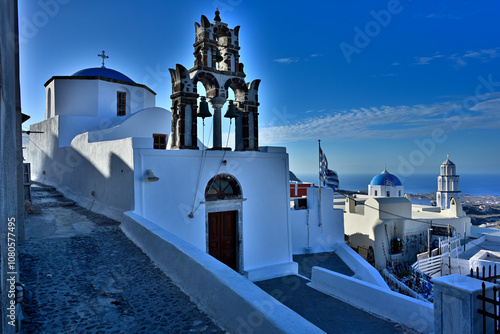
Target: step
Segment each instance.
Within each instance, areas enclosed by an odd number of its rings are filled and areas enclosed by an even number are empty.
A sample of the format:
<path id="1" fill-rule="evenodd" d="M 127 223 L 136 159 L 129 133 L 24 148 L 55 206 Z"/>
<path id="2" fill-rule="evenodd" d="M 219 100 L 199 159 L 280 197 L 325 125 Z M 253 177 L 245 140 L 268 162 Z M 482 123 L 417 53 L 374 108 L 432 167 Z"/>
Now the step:
<path id="1" fill-rule="evenodd" d="M 48 192 L 53 191 L 57 191 L 55 187 L 49 186 L 39 186 L 37 185 L 33 186 L 32 184 L 31 188 L 32 192 L 35 191 L 44 191 Z"/>
<path id="2" fill-rule="evenodd" d="M 72 206 L 76 205 L 76 202 L 69 199 L 65 198 L 63 194 L 58 191 L 55 187 L 46 185 L 35 181 L 33 181 L 31 186 L 32 200 L 32 205 L 40 207 L 53 207 Z"/>
<path id="3" fill-rule="evenodd" d="M 64 197 L 34 197 L 36 198 L 32 198 L 32 205 L 42 207 L 54 207 L 69 206 L 73 206 L 77 203 Z"/>
<path id="4" fill-rule="evenodd" d="M 53 198 L 62 197 L 65 196 L 61 193 L 57 191 L 51 191 L 37 190 L 39 189 L 33 190 L 32 188 L 31 195 L 32 193 L 32 198 Z"/>

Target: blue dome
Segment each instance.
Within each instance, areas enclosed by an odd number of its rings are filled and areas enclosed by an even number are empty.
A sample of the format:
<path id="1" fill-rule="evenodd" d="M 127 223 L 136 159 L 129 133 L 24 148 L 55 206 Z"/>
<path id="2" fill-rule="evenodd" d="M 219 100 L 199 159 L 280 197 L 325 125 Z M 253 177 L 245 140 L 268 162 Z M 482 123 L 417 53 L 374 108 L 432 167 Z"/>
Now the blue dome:
<path id="1" fill-rule="evenodd" d="M 371 180 L 370 185 L 389 186 L 402 186 L 402 184 L 398 177 L 384 170 L 382 173 L 376 176 Z"/>
<path id="2" fill-rule="evenodd" d="M 101 68 L 89 68 L 81 70 L 73 74 L 72 76 L 96 76 L 103 77 L 116 80 L 124 81 L 132 83 L 136 83 L 135 82 L 125 75 L 117 71 L 103 67 L 99 67 Z"/>

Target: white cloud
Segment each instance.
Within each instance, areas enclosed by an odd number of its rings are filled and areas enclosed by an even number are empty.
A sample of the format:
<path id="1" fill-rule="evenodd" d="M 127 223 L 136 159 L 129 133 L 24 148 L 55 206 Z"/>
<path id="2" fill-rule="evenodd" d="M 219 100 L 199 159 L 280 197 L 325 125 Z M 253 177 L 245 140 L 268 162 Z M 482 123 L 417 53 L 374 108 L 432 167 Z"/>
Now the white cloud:
<path id="1" fill-rule="evenodd" d="M 435 59 L 442 58 L 443 56 L 438 54 L 430 57 L 417 57 L 415 63 L 417 65 L 426 65 L 431 64 L 429 63 Z"/>
<path id="2" fill-rule="evenodd" d="M 416 60 L 415 64 L 420 65 L 426 65 L 430 63 L 430 61 L 434 58 L 430 57 L 418 57 L 420 58 L 416 58 Z"/>
<path id="3" fill-rule="evenodd" d="M 386 74 L 381 74 L 373 75 L 371 76 L 375 78 L 384 77 L 393 77 L 398 76 L 398 74 L 392 73 L 384 73 Z"/>
<path id="4" fill-rule="evenodd" d="M 425 17 L 425 18 L 438 19 L 461 19 L 466 15 L 455 13 L 432 13 L 426 16 Z"/>
<path id="5" fill-rule="evenodd" d="M 311 117 L 284 125 L 273 126 L 260 129 L 260 137 L 263 143 L 270 144 L 318 139 L 318 138 L 348 141 L 360 139 L 393 139 L 414 138 L 432 136 L 434 129 L 441 129 L 445 134 L 462 129 L 483 129 L 500 128 L 500 93 L 494 93 L 486 96 L 478 97 L 478 100 L 489 98 L 468 109 L 464 109 L 463 100 L 451 101 L 428 105 L 398 106 L 386 106 L 346 110 L 335 113 L 329 113 L 316 117 Z"/>
<path id="6" fill-rule="evenodd" d="M 288 64 L 300 61 L 298 57 L 287 57 L 289 58 L 284 58 L 274 59 L 274 61 L 279 63 Z"/>
<path id="7" fill-rule="evenodd" d="M 436 60 L 442 58 L 452 61 L 455 65 L 462 67 L 467 65 L 467 60 L 478 59 L 484 62 L 497 57 L 500 55 L 500 48 L 497 47 L 492 49 L 470 50 L 464 52 L 460 54 L 457 53 L 449 55 L 438 54 L 431 56 L 419 57 L 415 57 L 414 65 L 427 65 Z"/>

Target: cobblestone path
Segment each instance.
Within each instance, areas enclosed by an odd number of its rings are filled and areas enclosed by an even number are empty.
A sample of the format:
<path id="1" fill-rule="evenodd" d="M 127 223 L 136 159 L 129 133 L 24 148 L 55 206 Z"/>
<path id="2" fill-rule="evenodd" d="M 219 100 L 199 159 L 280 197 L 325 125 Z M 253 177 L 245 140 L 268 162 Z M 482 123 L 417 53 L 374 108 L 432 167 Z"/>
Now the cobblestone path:
<path id="1" fill-rule="evenodd" d="M 22 303 L 24 318 L 22 324 L 22 333 L 191 333 L 224 333 L 221 329 L 205 314 L 160 271 L 149 258 L 122 233 L 117 222 L 104 216 L 93 213 L 77 206 L 44 208 L 41 214 L 29 216 L 26 220 L 26 239 L 20 246 L 21 280 L 33 294 L 31 299 Z"/>

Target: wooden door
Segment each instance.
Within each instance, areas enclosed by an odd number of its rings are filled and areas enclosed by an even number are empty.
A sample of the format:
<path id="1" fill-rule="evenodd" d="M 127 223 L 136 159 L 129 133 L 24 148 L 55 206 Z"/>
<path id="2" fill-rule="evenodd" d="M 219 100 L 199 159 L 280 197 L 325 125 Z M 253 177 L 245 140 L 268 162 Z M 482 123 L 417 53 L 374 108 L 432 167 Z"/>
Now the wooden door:
<path id="1" fill-rule="evenodd" d="M 209 213 L 208 218 L 209 242 L 208 240 L 209 248 L 209 254 L 228 266 L 237 271 L 237 226 L 236 222 L 237 218 L 237 211 L 228 211 L 222 212 Z"/>

